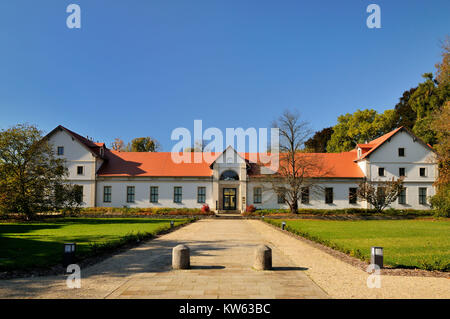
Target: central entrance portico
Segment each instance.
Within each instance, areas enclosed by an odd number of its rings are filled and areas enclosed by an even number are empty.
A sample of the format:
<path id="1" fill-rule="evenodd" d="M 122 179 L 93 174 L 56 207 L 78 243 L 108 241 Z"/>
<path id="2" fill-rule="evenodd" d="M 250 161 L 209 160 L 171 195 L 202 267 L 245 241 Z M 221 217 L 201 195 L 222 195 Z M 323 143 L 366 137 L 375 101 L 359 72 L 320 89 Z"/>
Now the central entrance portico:
<path id="1" fill-rule="evenodd" d="M 231 213 L 237 213 L 244 212 L 246 208 L 247 184 L 247 170 L 249 166 L 248 161 L 240 155 L 229 145 L 227 148 L 210 166 L 213 171 L 213 197 L 217 211 L 225 211 Z"/>

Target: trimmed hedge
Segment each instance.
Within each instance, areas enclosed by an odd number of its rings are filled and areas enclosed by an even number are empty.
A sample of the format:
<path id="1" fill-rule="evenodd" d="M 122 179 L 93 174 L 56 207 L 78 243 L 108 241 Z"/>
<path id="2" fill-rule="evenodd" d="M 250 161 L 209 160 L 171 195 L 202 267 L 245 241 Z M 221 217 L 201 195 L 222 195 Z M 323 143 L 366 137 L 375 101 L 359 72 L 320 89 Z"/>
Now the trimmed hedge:
<path id="1" fill-rule="evenodd" d="M 435 214 L 434 210 L 395 209 L 385 209 L 382 213 L 378 213 L 372 209 L 349 208 L 347 209 L 299 209 L 297 215 L 293 215 L 291 214 L 289 209 L 259 209 L 252 213 L 244 213 L 245 216 L 286 216 L 291 215 L 291 216 L 306 215 L 326 216 L 341 215 L 371 216 L 414 216 L 418 217 L 423 216 L 432 216 Z"/>
<path id="2" fill-rule="evenodd" d="M 86 214 L 94 214 L 101 213 L 99 214 L 117 213 L 127 215 L 127 214 L 134 215 L 214 215 L 214 212 L 205 212 L 200 208 L 178 208 L 162 207 L 140 208 L 136 208 L 122 207 L 124 208 L 116 207 L 94 207 L 92 208 L 83 208 L 80 212 L 81 215 Z"/>
<path id="3" fill-rule="evenodd" d="M 156 208 L 147 208 L 109 207 L 95 207 L 91 208 L 81 208 L 77 215 L 100 215 L 104 214 L 119 215 L 141 215 L 145 216 L 158 215 L 168 215 L 166 216 L 177 215 L 189 216 L 200 215 L 214 215 L 214 212 L 210 211 L 204 211 L 200 208 L 170 208 L 166 207 Z"/>

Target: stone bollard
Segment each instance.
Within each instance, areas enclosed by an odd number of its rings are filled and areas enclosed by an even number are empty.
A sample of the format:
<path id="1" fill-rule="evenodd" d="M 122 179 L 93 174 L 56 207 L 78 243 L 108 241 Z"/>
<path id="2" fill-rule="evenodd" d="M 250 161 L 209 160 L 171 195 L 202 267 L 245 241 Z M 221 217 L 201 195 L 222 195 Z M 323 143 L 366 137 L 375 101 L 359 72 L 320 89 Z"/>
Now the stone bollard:
<path id="1" fill-rule="evenodd" d="M 189 269 L 190 267 L 190 250 L 187 246 L 183 245 L 177 245 L 177 246 L 173 248 L 172 255 L 172 268 L 175 269 Z"/>
<path id="2" fill-rule="evenodd" d="M 268 270 L 272 269 L 272 252 L 271 248 L 265 245 L 261 245 L 256 248 L 255 254 L 255 258 L 254 267 L 257 270 Z"/>

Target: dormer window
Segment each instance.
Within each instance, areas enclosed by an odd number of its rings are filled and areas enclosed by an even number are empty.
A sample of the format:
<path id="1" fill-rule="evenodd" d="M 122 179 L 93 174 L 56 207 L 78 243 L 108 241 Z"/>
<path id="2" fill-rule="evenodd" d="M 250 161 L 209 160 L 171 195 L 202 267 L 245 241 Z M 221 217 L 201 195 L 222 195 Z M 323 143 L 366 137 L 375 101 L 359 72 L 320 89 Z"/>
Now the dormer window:
<path id="1" fill-rule="evenodd" d="M 361 157 L 362 153 L 361 148 L 358 148 L 358 157 Z"/>
<path id="2" fill-rule="evenodd" d="M 57 155 L 64 155 L 64 147 L 62 146 L 58 146 L 57 149 Z"/>
<path id="3" fill-rule="evenodd" d="M 405 155 L 405 149 L 403 148 L 398 148 L 398 156 L 400 157 L 404 157 Z"/>

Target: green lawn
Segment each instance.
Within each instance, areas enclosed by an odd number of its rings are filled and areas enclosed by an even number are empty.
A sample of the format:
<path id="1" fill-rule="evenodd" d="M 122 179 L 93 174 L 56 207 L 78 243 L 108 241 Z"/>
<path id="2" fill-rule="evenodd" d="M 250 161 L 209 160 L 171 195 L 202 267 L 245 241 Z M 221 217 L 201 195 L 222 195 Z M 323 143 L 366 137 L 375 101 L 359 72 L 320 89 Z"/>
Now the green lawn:
<path id="1" fill-rule="evenodd" d="M 25 223 L 21 222 L 13 223 L 0 223 L 0 271 L 36 267 L 45 267 L 57 264 L 62 262 L 63 242 L 75 242 L 77 246 L 77 257 L 84 257 L 92 254 L 103 248 L 117 246 L 127 241 L 154 235 L 170 227 L 170 220 L 139 218 L 61 218 L 41 222 Z M 188 219 L 174 219 L 176 226 L 188 222 Z"/>
<path id="2" fill-rule="evenodd" d="M 300 220 L 286 220 L 288 230 L 341 251 L 355 256 L 365 260 L 370 260 L 370 246 L 384 246 L 384 264 L 396 267 L 415 267 L 425 269 L 450 271 L 450 220 L 445 220 L 382 220 L 348 221 Z M 267 222 L 280 226 L 282 220 L 269 219 Z"/>

